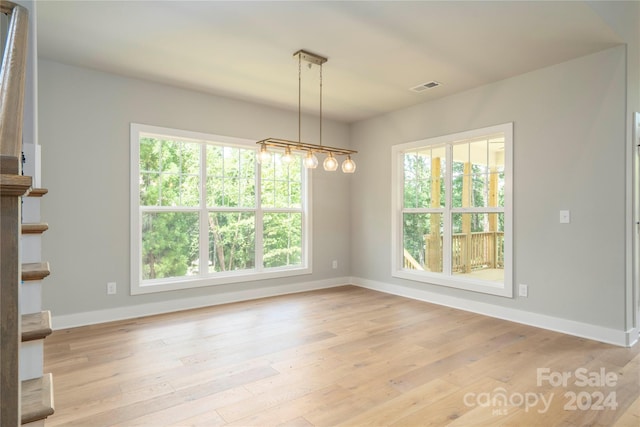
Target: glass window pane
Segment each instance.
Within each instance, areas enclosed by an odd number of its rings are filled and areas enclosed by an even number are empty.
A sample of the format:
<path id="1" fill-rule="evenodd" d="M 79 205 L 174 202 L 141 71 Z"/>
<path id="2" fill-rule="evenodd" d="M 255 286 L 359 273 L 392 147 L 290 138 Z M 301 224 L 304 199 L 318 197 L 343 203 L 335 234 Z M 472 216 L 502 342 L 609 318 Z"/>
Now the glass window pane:
<path id="1" fill-rule="evenodd" d="M 291 182 L 290 187 L 290 202 L 289 207 L 294 208 L 302 208 L 302 187 L 300 182 Z"/>
<path id="2" fill-rule="evenodd" d="M 487 206 L 492 207 L 504 207 L 504 179 L 503 175 L 496 172 L 489 174 L 488 179 L 489 182 L 488 187 L 488 202 Z"/>
<path id="3" fill-rule="evenodd" d="M 263 179 L 261 182 L 262 188 L 262 192 L 261 196 L 262 198 L 261 202 L 262 206 L 267 208 L 271 208 L 275 207 L 275 181 L 271 180 Z"/>
<path id="4" fill-rule="evenodd" d="M 301 158 L 297 155 L 288 165 L 282 162 L 280 154 L 276 154 L 275 158 L 276 160 L 273 165 L 265 165 L 262 169 L 262 177 L 261 181 L 262 189 L 262 206 L 266 208 L 300 208 L 302 205 L 302 175 Z"/>
<path id="5" fill-rule="evenodd" d="M 285 208 L 289 206 L 289 183 L 286 181 L 275 181 L 275 208 Z"/>
<path id="6" fill-rule="evenodd" d="M 209 220 L 209 263 L 208 272 L 214 272 L 253 269 L 255 265 L 255 214 L 251 212 L 210 212 L 208 216 Z"/>
<path id="7" fill-rule="evenodd" d="M 503 207 L 504 207 L 505 199 L 505 178 L 504 173 L 499 173 L 498 176 L 498 206 Z"/>
<path id="8" fill-rule="evenodd" d="M 140 206 L 160 206 L 160 173 L 140 173 L 140 185 L 139 189 L 140 195 Z"/>
<path id="9" fill-rule="evenodd" d="M 488 143 L 486 139 L 476 141 L 469 143 L 470 162 L 473 166 L 473 173 L 487 173 L 488 163 Z"/>
<path id="10" fill-rule="evenodd" d="M 223 161 L 224 163 L 224 174 L 223 174 L 225 178 L 237 178 L 239 174 L 240 165 L 239 158 L 239 149 L 231 147 L 224 147 L 223 151 L 224 155 Z"/>
<path id="11" fill-rule="evenodd" d="M 504 172 L 504 155 L 505 151 L 504 136 L 494 139 L 490 140 L 488 148 L 489 165 L 490 171 L 500 172 Z"/>
<path id="12" fill-rule="evenodd" d="M 161 140 L 161 167 L 163 172 L 179 173 L 180 169 L 180 151 L 181 145 L 179 142 L 167 140 Z"/>
<path id="13" fill-rule="evenodd" d="M 444 196 L 444 171 L 446 163 L 445 154 L 446 152 L 444 147 L 436 147 L 434 148 L 423 148 L 413 152 L 409 152 L 404 155 L 404 208 L 410 208 L 443 207 L 446 199 Z"/>
<path id="14" fill-rule="evenodd" d="M 475 174 L 471 177 L 472 191 L 470 195 L 471 199 L 470 206 L 477 207 L 486 207 L 488 200 L 488 176 L 485 174 Z"/>
<path id="15" fill-rule="evenodd" d="M 469 171 L 469 164 L 458 164 L 454 163 L 454 170 L 459 170 L 459 174 L 453 176 L 452 181 L 452 205 L 457 208 L 462 207 L 467 207 L 471 206 L 471 199 L 472 193 L 471 188 L 472 176 L 464 173 Z"/>
<path id="16" fill-rule="evenodd" d="M 154 138 L 148 137 L 140 138 L 140 171 L 142 172 L 146 171 L 153 172 L 160 172 L 160 141 Z"/>
<path id="17" fill-rule="evenodd" d="M 188 206 L 192 207 L 199 206 L 200 202 L 200 180 L 199 176 L 187 175 L 182 175 L 181 192 L 181 206 Z"/>
<path id="18" fill-rule="evenodd" d="M 142 217 L 142 280 L 196 275 L 198 271 L 199 239 L 198 213 L 192 212 L 163 212 L 159 213 L 143 212 Z"/>
<path id="19" fill-rule="evenodd" d="M 207 146 L 207 207 L 255 207 L 255 151 L 247 149 L 233 147 Z"/>
<path id="20" fill-rule="evenodd" d="M 245 207 L 251 207 L 255 206 L 255 181 L 252 177 L 252 179 L 244 179 L 240 181 L 240 206 Z"/>
<path id="21" fill-rule="evenodd" d="M 265 268 L 291 266 L 298 266 L 302 264 L 302 215 L 299 213 L 265 213 L 263 219 L 263 240 L 264 244 L 263 255 L 263 263 Z"/>
<path id="22" fill-rule="evenodd" d="M 223 186 L 224 182 L 220 179 L 213 176 L 207 176 L 207 193 L 206 202 L 208 207 L 223 206 L 225 205 L 223 197 Z"/>
<path id="23" fill-rule="evenodd" d="M 207 176 L 212 177 L 223 177 L 223 147 L 218 146 L 208 145 L 206 148 L 206 163 L 207 171 L 206 169 Z"/>
<path id="24" fill-rule="evenodd" d="M 161 174 L 161 206 L 180 206 L 180 176 L 176 174 Z"/>
<path id="25" fill-rule="evenodd" d="M 182 145 L 181 172 L 183 174 L 199 174 L 200 168 L 200 144 L 196 143 L 183 143 Z"/>
<path id="26" fill-rule="evenodd" d="M 469 162 L 469 143 L 459 143 L 452 146 L 453 168 L 452 172 L 454 176 L 458 175 L 463 173 L 463 165 Z"/>
<path id="27" fill-rule="evenodd" d="M 476 279 L 500 282 L 504 282 L 504 214 L 476 213 L 471 214 L 453 213 L 452 218 L 453 225 L 452 246 L 452 272 L 456 275 L 465 275 Z"/>
<path id="28" fill-rule="evenodd" d="M 443 255 L 442 250 L 442 232 L 443 226 L 442 219 L 443 215 L 439 213 L 425 213 L 409 214 L 405 213 L 403 216 L 404 268 L 412 270 L 422 270 L 434 272 L 442 272 Z"/>

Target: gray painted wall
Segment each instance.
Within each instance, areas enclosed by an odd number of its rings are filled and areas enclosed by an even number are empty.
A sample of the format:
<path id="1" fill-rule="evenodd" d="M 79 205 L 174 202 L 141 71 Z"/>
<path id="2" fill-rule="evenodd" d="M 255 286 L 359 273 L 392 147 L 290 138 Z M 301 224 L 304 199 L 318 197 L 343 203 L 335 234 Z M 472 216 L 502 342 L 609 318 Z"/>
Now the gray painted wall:
<path id="1" fill-rule="evenodd" d="M 360 151 L 358 171 L 352 183 L 351 215 L 352 219 L 352 276 L 445 294 L 625 331 L 625 199 L 627 145 L 626 132 L 626 47 L 620 46 L 595 54 L 505 80 L 456 95 L 361 122 L 353 126 L 351 138 L 353 148 Z M 529 284 L 529 297 L 509 299 L 392 278 L 390 253 L 391 171 L 391 145 L 502 123 L 514 121 L 514 283 Z M 571 209 L 571 224 L 559 224 L 560 209 Z"/>
<path id="2" fill-rule="evenodd" d="M 354 177 L 340 173 L 326 173 L 320 168 L 313 172 L 313 275 L 138 296 L 129 296 L 130 259 L 129 240 L 129 123 L 133 122 L 257 140 L 268 137 L 297 138 L 297 114 L 257 105 L 66 65 L 41 59 L 39 63 L 39 140 L 42 147 L 42 183 L 50 192 L 42 202 L 42 218 L 50 224 L 50 229 L 43 237 L 43 258 L 51 263 L 52 273 L 43 287 L 43 306 L 57 316 L 88 311 L 167 301 L 262 287 L 343 277 L 349 274 L 350 259 L 349 220 L 349 180 Z M 323 140 L 328 145 L 349 146 L 347 125 L 326 120 L 323 127 Z M 106 296 L 106 282 L 117 281 L 119 292 L 114 296 Z M 302 129 L 317 129 L 317 117 L 305 117 Z M 338 269 L 330 268 L 333 259 L 338 260 Z M 307 141 L 315 142 L 316 135 L 308 135 Z"/>
<path id="3" fill-rule="evenodd" d="M 609 50 L 351 125 L 325 121 L 325 142 L 359 149 L 357 174 L 350 176 L 314 171 L 314 232 L 313 255 L 314 275 L 130 297 L 129 293 L 129 122 L 135 122 L 254 139 L 270 136 L 296 138 L 297 114 L 276 109 L 76 67 L 39 59 L 39 139 L 43 149 L 43 183 L 51 192 L 42 202 L 42 217 L 52 225 L 43 239 L 43 257 L 52 263 L 52 275 L 44 287 L 44 307 L 51 310 L 56 316 L 225 293 L 231 291 L 351 276 L 414 288 L 620 330 L 628 328 L 625 316 L 625 216 L 627 176 L 624 168 L 630 154 L 627 111 L 638 104 L 637 88 L 628 72 L 639 69 L 637 64 L 629 64 L 625 45 Z M 390 149 L 395 144 L 511 121 L 514 125 L 514 214 L 514 283 L 528 283 L 530 297 L 507 299 L 392 278 L 390 268 Z M 558 210 L 571 209 L 572 224 L 558 223 Z M 106 296 L 105 284 L 110 281 L 118 282 L 118 296 Z M 314 128 L 316 117 L 304 117 L 306 128 Z M 332 259 L 339 259 L 339 270 L 330 269 Z"/>

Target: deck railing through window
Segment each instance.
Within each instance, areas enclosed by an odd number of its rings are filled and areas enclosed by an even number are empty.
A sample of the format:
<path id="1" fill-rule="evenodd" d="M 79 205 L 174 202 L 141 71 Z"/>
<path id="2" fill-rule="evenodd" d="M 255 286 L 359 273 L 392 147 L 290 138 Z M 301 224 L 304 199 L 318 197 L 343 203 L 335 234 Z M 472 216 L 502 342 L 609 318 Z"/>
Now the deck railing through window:
<path id="1" fill-rule="evenodd" d="M 504 232 L 476 232 L 468 234 L 461 233 L 452 235 L 452 273 L 465 273 L 485 269 L 504 269 Z M 437 262 L 437 265 L 421 266 L 409 252 L 405 250 L 404 255 L 404 269 L 442 271 L 442 259 L 441 255 L 443 248 L 442 236 L 433 237 L 428 234 L 425 238 L 425 258 L 431 263 Z M 429 255 L 434 253 L 439 255 L 435 257 Z"/>

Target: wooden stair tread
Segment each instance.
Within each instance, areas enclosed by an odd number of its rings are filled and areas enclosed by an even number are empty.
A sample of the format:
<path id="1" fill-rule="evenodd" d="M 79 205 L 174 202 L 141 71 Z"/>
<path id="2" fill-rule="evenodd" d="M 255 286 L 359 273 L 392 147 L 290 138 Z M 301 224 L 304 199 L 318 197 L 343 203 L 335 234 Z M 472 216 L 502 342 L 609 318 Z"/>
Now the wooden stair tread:
<path id="1" fill-rule="evenodd" d="M 47 223 L 23 223 L 21 226 L 22 234 L 41 234 L 46 231 L 49 227 Z"/>
<path id="2" fill-rule="evenodd" d="M 22 196 L 28 191 L 31 186 L 32 179 L 28 176 L 8 174 L 0 174 L 0 195 L 5 196 Z"/>
<path id="3" fill-rule="evenodd" d="M 46 194 L 48 193 L 48 189 L 44 188 L 32 188 L 27 195 L 29 197 L 41 197 Z"/>
<path id="4" fill-rule="evenodd" d="M 35 313 L 21 315 L 22 342 L 43 339 L 52 333 L 51 320 L 51 316 L 50 311 L 43 311 Z"/>
<path id="5" fill-rule="evenodd" d="M 39 378 L 22 381 L 21 388 L 21 423 L 25 424 L 36 421 L 45 419 L 54 413 L 53 390 L 52 375 L 48 373 Z"/>
<path id="6" fill-rule="evenodd" d="M 30 263 L 22 264 L 22 280 L 24 281 L 41 280 L 50 275 L 50 268 L 48 262 L 41 262 L 39 263 Z"/>

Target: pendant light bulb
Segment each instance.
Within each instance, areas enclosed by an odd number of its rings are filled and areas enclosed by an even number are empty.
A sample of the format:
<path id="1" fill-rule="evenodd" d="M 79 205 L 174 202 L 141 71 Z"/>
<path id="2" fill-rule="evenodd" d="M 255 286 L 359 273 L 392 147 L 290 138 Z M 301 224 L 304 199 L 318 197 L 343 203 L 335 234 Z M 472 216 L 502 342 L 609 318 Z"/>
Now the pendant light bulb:
<path id="1" fill-rule="evenodd" d="M 281 159 L 281 160 L 283 163 L 288 164 L 292 162 L 293 158 L 293 156 L 289 147 L 288 146 L 285 150 L 285 152 Z"/>
<path id="2" fill-rule="evenodd" d="M 316 156 L 314 155 L 312 151 L 308 151 L 306 156 L 304 160 L 304 164 L 305 168 L 310 169 L 315 169 L 318 165 L 318 160 Z"/>
<path id="3" fill-rule="evenodd" d="M 356 169 L 356 165 L 354 161 L 351 159 L 349 155 L 348 155 L 346 160 L 342 163 L 342 169 L 343 173 L 354 173 Z"/>
<path id="4" fill-rule="evenodd" d="M 325 159 L 323 163 L 323 168 L 324 166 L 325 171 L 334 171 L 336 170 L 338 166 L 338 161 L 334 158 L 332 153 L 329 153 L 329 154 Z"/>
<path id="5" fill-rule="evenodd" d="M 267 150 L 267 149 L 266 145 L 261 145 L 260 151 L 258 154 L 257 159 L 259 163 L 264 164 L 268 164 L 271 160 L 272 155 Z"/>

